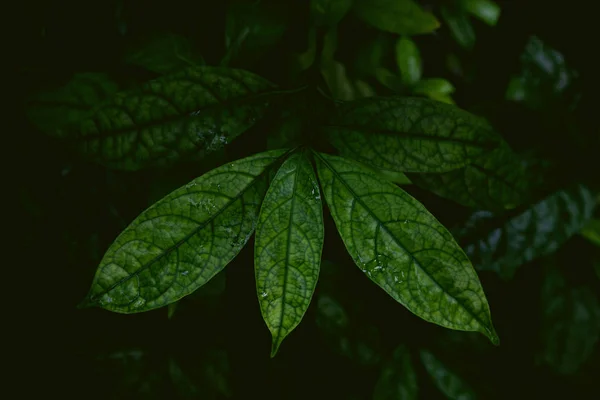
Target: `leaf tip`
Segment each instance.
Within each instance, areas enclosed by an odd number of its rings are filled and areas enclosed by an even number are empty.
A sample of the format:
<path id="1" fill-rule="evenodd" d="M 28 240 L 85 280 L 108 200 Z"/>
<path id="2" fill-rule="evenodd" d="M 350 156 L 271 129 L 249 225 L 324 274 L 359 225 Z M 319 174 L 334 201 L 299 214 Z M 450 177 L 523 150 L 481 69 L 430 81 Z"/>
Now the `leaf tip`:
<path id="1" fill-rule="evenodd" d="M 281 341 L 276 341 L 274 338 L 272 345 L 270 356 L 270 358 L 274 358 L 278 351 Z"/>
<path id="2" fill-rule="evenodd" d="M 484 333 L 495 347 L 500 345 L 500 339 L 497 333 L 493 327 L 490 328 L 485 328 L 485 332 Z"/>
<path id="3" fill-rule="evenodd" d="M 82 301 L 77 304 L 76 308 L 78 309 L 82 309 L 91 308 L 97 305 L 97 303 L 93 301 L 89 295 L 88 294 Z"/>

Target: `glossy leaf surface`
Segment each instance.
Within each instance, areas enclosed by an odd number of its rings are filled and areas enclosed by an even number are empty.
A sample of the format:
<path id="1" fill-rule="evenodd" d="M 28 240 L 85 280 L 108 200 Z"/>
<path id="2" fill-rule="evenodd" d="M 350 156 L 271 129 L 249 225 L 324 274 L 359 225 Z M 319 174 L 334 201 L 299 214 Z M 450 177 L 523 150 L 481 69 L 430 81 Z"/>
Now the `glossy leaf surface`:
<path id="1" fill-rule="evenodd" d="M 138 216 L 117 238 L 105 254 L 97 270 L 87 301 L 88 305 L 97 305 L 108 310 L 124 313 L 142 312 L 167 305 L 191 293 L 203 285 L 225 267 L 239 252 L 254 231 L 260 206 L 268 187 L 268 174 L 285 152 L 281 150 L 263 153 L 227 164 L 211 171 L 169 194 Z"/>
<path id="2" fill-rule="evenodd" d="M 373 400 L 416 400 L 418 397 L 417 374 L 413 366 L 409 351 L 405 346 L 400 346 L 393 351 L 392 358 L 383 367 L 379 378 L 376 384 L 373 396 Z"/>
<path id="3" fill-rule="evenodd" d="M 403 83 L 407 85 L 412 85 L 416 83 L 421 79 L 422 71 L 422 63 L 420 53 L 416 43 L 407 37 L 400 37 L 396 43 L 395 52 L 397 65 L 400 71 Z"/>
<path id="4" fill-rule="evenodd" d="M 329 209 L 346 248 L 359 268 L 373 281 L 412 312 L 426 320 L 451 329 L 483 332 L 494 344 L 499 341 L 492 325 L 489 308 L 478 278 L 469 260 L 448 231 L 417 201 L 395 185 L 384 180 L 354 161 L 338 157 L 316 153 L 318 174 Z"/>
<path id="5" fill-rule="evenodd" d="M 110 101 L 101 105 L 91 117 L 80 121 L 78 129 L 58 130 L 54 133 L 62 138 L 72 140 L 83 154 L 108 166 L 120 169 L 133 170 L 148 166 L 165 165 L 182 158 L 195 158 L 219 149 L 249 128 L 265 113 L 268 106 L 268 94 L 272 93 L 273 85 L 264 79 L 246 71 L 213 67 L 192 67 L 175 74 L 151 81 L 134 90 L 117 93 Z"/>
<path id="6" fill-rule="evenodd" d="M 375 28 L 388 32 L 405 35 L 415 35 L 429 33 L 435 31 L 440 25 L 434 15 L 423 10 L 419 4 L 413 0 L 356 0 L 354 3 L 354 10 L 357 16 Z"/>
<path id="7" fill-rule="evenodd" d="M 593 196 L 585 186 L 579 185 L 570 189 L 557 192 L 526 209 L 508 218 L 503 218 L 487 211 L 479 211 L 473 214 L 459 235 L 463 237 L 463 247 L 477 268 L 483 270 L 493 270 L 505 277 L 512 277 L 518 267 L 523 264 L 556 251 L 571 237 L 580 231 L 592 216 L 595 202 Z"/>
<path id="8" fill-rule="evenodd" d="M 381 169 L 402 172 L 445 172 L 464 167 L 472 160 L 490 151 L 501 143 L 501 139 L 486 121 L 465 111 L 449 105 L 427 99 L 392 97 L 386 98 L 380 97 L 360 100 L 348 103 L 341 107 L 337 116 L 324 128 L 334 146 L 344 155 Z"/>
<path id="9" fill-rule="evenodd" d="M 296 153 L 285 161 L 274 178 L 262 204 L 256 233 L 255 248 L 255 268 L 257 292 L 263 317 L 272 335 L 273 340 L 271 356 L 274 356 L 283 340 L 300 322 L 310 303 L 318 279 L 324 235 L 321 198 L 317 181 L 312 165 L 304 153 Z"/>

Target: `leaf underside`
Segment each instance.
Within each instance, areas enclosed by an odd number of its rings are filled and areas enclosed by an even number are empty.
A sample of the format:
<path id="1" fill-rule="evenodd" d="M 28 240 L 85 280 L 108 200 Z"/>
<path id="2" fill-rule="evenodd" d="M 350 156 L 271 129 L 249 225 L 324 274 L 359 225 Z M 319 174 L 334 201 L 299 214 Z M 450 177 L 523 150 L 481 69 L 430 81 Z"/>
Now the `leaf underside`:
<path id="1" fill-rule="evenodd" d="M 273 180 L 262 205 L 257 228 L 255 246 L 255 264 L 256 284 L 262 315 L 273 337 L 272 356 L 274 356 L 284 338 L 299 324 L 309 305 L 318 279 L 324 235 L 323 228 L 322 207 L 317 180 L 311 163 L 304 153 L 296 153 L 284 162 Z"/>
<path id="2" fill-rule="evenodd" d="M 396 97 L 364 99 L 345 104 L 339 111 L 338 115 L 325 129 L 332 143 L 343 155 L 378 168 L 398 172 L 445 172 L 466 166 L 473 160 L 491 151 L 501 143 L 501 139 L 484 120 L 456 107 L 428 99 Z"/>
<path id="3" fill-rule="evenodd" d="M 268 174 L 277 164 L 286 150 L 262 153 L 222 166 L 207 173 L 174 191 L 142 213 L 120 234 L 105 254 L 97 270 L 87 301 L 87 305 L 97 305 L 108 310 L 123 313 L 136 313 L 162 307 L 191 293 L 206 283 L 227 265 L 240 251 L 254 231 L 261 203 L 268 187 Z"/>
<path id="4" fill-rule="evenodd" d="M 346 248 L 360 269 L 391 296 L 421 318 L 451 329 L 483 332 L 493 343 L 498 343 L 498 338 L 492 325 L 489 307 L 478 278 L 469 260 L 448 231 L 417 201 L 395 185 L 380 178 L 356 162 L 338 157 L 316 153 L 318 174 L 329 209 Z"/>

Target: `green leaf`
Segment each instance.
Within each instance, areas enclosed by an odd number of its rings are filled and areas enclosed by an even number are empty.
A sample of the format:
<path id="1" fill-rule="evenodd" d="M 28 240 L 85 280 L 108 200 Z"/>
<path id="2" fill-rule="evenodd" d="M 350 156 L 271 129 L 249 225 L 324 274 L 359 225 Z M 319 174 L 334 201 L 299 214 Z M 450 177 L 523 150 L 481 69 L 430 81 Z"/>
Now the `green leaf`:
<path id="1" fill-rule="evenodd" d="M 110 79 L 108 75 L 101 73 L 82 73 L 76 75 L 65 85 L 55 90 L 40 92 L 29 99 L 28 117 L 37 128 L 46 133 L 51 134 L 57 131 L 74 125 L 91 115 L 94 109 L 104 101 L 112 97 L 119 89 L 118 85 Z"/>
<path id="2" fill-rule="evenodd" d="M 253 233 L 258 216 L 260 205 L 267 190 L 269 173 L 278 163 L 285 151 L 281 150 L 258 154 L 215 169 L 174 191 L 142 213 L 120 234 L 105 254 L 98 268 L 85 305 L 96 305 L 108 310 L 123 313 L 141 312 L 161 307 L 174 302 L 198 289 L 225 267 L 239 252 Z"/>
<path id="3" fill-rule="evenodd" d="M 557 269 L 553 269 L 546 273 L 542 294 L 542 308 L 544 312 L 542 324 L 541 342 L 542 346 L 538 355 L 538 360 L 548 365 L 557 372 L 561 374 L 574 374 L 592 354 L 600 337 L 600 304 L 596 295 L 592 289 L 584 286 L 576 287 L 569 287 Z"/>
<path id="4" fill-rule="evenodd" d="M 591 242 L 600 247 L 600 219 L 592 219 L 581 229 L 580 234 Z"/>
<path id="5" fill-rule="evenodd" d="M 310 6 L 311 10 L 311 15 L 315 24 L 315 25 L 329 27 L 336 25 L 347 13 L 352 5 L 352 0 L 311 0 Z"/>
<path id="6" fill-rule="evenodd" d="M 476 157 L 484 155 L 501 143 L 501 139 L 484 120 L 456 107 L 426 99 L 397 97 L 361 99 L 341 106 L 338 114 L 325 129 L 333 145 L 344 155 L 381 169 L 402 172 L 444 172 L 463 167 Z"/>
<path id="7" fill-rule="evenodd" d="M 498 338 L 492 325 L 489 307 L 477 276 L 469 260 L 450 234 L 419 202 L 395 185 L 378 177 L 355 161 L 315 152 L 319 177 L 329 209 L 346 248 L 359 268 L 392 297 L 417 315 L 426 320 L 451 329 L 482 332 L 494 343 L 498 343 Z"/>
<path id="8" fill-rule="evenodd" d="M 126 63 L 140 66 L 148 70 L 161 74 L 173 73 L 186 67 L 204 64 L 202 57 L 195 55 L 192 49 L 192 45 L 188 39 L 182 36 L 170 33 L 156 34 L 134 48 L 125 58 Z"/>
<path id="9" fill-rule="evenodd" d="M 466 13 L 462 10 L 449 7 L 441 7 L 441 13 L 443 18 L 450 30 L 452 36 L 460 46 L 468 50 L 472 49 L 475 43 L 475 33 L 472 25 Z"/>
<path id="10" fill-rule="evenodd" d="M 414 93 L 419 94 L 429 95 L 436 94 L 452 94 L 455 90 L 454 86 L 448 80 L 441 78 L 428 78 L 420 81 L 413 89 Z"/>
<path id="11" fill-rule="evenodd" d="M 566 96 L 567 89 L 572 85 L 577 73 L 568 67 L 562 54 L 541 41 L 537 36 L 531 36 L 528 41 L 521 57 L 522 68 L 520 74 L 512 77 L 505 96 L 507 100 L 523 103 L 533 109 L 541 109 L 558 102 L 572 103 L 571 96 Z"/>
<path id="12" fill-rule="evenodd" d="M 507 145 L 503 144 L 492 152 L 472 162 L 465 167 L 441 174 L 410 174 L 409 177 L 413 183 L 438 195 L 469 207 L 493 210 L 500 210 L 511 209 L 524 202 L 528 197 L 528 182 L 525 169 L 520 160 Z"/>
<path id="13" fill-rule="evenodd" d="M 398 39 L 395 49 L 396 55 L 396 61 L 401 74 L 401 77 L 404 84 L 408 85 L 412 85 L 416 83 L 421 79 L 422 71 L 422 65 L 420 53 L 418 47 L 410 38 L 403 36 Z"/>
<path id="14" fill-rule="evenodd" d="M 495 26 L 499 18 L 501 11 L 500 6 L 491 0 L 460 0 L 460 4 L 463 9 L 470 13 L 474 16 L 490 26 Z"/>
<path id="15" fill-rule="evenodd" d="M 466 252 L 478 269 L 495 271 L 505 278 L 511 278 L 518 267 L 539 257 L 551 254 L 560 248 L 569 238 L 578 233 L 593 215 L 594 197 L 584 185 L 578 185 L 573 188 L 556 192 L 528 208 L 507 218 L 485 211 L 478 211 L 471 216 L 462 230 L 457 233 Z"/>
<path id="16" fill-rule="evenodd" d="M 430 33 L 436 30 L 440 25 L 434 15 L 423 10 L 420 5 L 413 0 L 356 0 L 354 3 L 354 11 L 357 16 L 367 23 L 376 28 L 384 31 L 404 35 L 414 35 Z"/>
<path id="17" fill-rule="evenodd" d="M 410 354 L 405 346 L 399 346 L 394 351 L 391 360 L 383 366 L 381 373 L 375 387 L 373 398 L 375 400 L 416 400 L 418 396 L 417 376 L 413 366 Z"/>
<path id="18" fill-rule="evenodd" d="M 310 162 L 305 153 L 296 153 L 285 161 L 272 181 L 261 208 L 257 228 L 255 244 L 255 264 L 256 284 L 262 315 L 273 337 L 271 356 L 275 356 L 282 341 L 301 321 L 310 303 L 318 279 L 324 235 L 322 207 L 317 180 Z"/>
<path id="19" fill-rule="evenodd" d="M 448 399 L 457 400 L 466 400 L 475 399 L 476 397 L 472 389 L 459 376 L 449 369 L 429 351 L 421 350 L 420 354 L 423 365 L 431 377 L 434 384 Z"/>
<path id="20" fill-rule="evenodd" d="M 109 102 L 102 103 L 92 116 L 79 122 L 77 129 L 58 129 L 53 133 L 61 138 L 68 139 L 76 143 L 76 147 L 86 156 L 109 167 L 128 170 L 134 170 L 149 166 L 166 165 L 181 159 L 195 159 L 219 149 L 255 124 L 265 113 L 268 107 L 269 96 L 273 94 L 273 84 L 254 74 L 241 70 L 212 67 L 194 67 L 149 82 L 136 89 L 117 93 Z"/>

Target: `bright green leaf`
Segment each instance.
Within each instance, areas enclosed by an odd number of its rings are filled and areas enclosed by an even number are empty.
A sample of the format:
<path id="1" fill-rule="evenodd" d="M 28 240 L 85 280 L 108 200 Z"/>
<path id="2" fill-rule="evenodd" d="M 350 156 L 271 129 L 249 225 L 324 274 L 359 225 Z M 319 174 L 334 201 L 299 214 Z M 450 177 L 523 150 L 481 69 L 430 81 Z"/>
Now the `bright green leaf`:
<path id="1" fill-rule="evenodd" d="M 473 214 L 458 236 L 462 238 L 463 247 L 477 268 L 483 270 L 492 270 L 507 278 L 512 277 L 519 266 L 535 259 L 555 252 L 571 237 L 580 231 L 592 216 L 594 207 L 594 197 L 585 186 L 579 185 L 571 189 L 556 192 L 521 212 L 508 218 L 503 218 L 486 211 L 480 211 Z"/>
<path id="2" fill-rule="evenodd" d="M 152 36 L 128 54 L 125 59 L 126 63 L 140 66 L 148 70 L 161 74 L 173 73 L 180 69 L 191 66 L 204 64 L 202 58 L 194 53 L 192 49 L 192 45 L 188 39 L 179 35 L 168 33 Z"/>
<path id="3" fill-rule="evenodd" d="M 311 0 L 310 6 L 311 8 L 311 13 L 314 23 L 318 26 L 324 26 L 329 27 L 338 24 L 348 11 L 352 5 L 352 0 Z"/>
<path id="4" fill-rule="evenodd" d="M 213 67 L 194 67 L 149 82 L 136 89 L 117 93 L 110 101 L 102 104 L 91 117 L 79 122 L 77 129 L 56 129 L 55 135 L 75 142 L 78 149 L 86 156 L 113 168 L 133 170 L 148 166 L 165 165 L 180 159 L 199 158 L 221 148 L 226 144 L 254 125 L 256 121 L 264 115 L 268 107 L 269 94 L 273 94 L 274 85 L 260 77 L 246 71 Z"/>
<path id="5" fill-rule="evenodd" d="M 501 10 L 498 4 L 491 0 L 460 0 L 460 4 L 462 8 L 471 14 L 490 26 L 495 26 L 499 18 Z"/>
<path id="6" fill-rule="evenodd" d="M 394 351 L 391 359 L 383 367 L 380 375 L 375 387 L 373 398 L 375 400 L 416 400 L 418 396 L 417 376 L 413 366 L 410 354 L 405 346 L 399 346 Z"/>
<path id="7" fill-rule="evenodd" d="M 490 151 L 502 141 L 486 121 L 458 108 L 427 99 L 413 98 L 389 97 L 390 98 L 369 98 L 348 103 L 341 107 L 338 114 L 325 128 L 333 145 L 344 155 L 381 169 L 403 172 L 445 172 L 465 166 L 473 159 Z"/>
<path id="8" fill-rule="evenodd" d="M 581 229 L 580 234 L 591 242 L 600 247 L 600 219 L 592 219 Z"/>
<path id="9" fill-rule="evenodd" d="M 430 33 L 436 30 L 440 25 L 434 15 L 423 10 L 421 6 L 413 0 L 356 0 L 354 3 L 354 11 L 356 15 L 367 23 L 378 29 L 388 32 L 404 35 L 414 35 Z"/>
<path id="10" fill-rule="evenodd" d="M 420 354 L 423 365 L 431 377 L 434 384 L 448 399 L 455 400 L 466 400 L 475 399 L 476 397 L 473 391 L 462 379 L 462 378 L 449 369 L 429 351 L 421 350 Z"/>
<path id="11" fill-rule="evenodd" d="M 592 289 L 584 286 L 576 287 L 569 287 L 557 269 L 552 269 L 546 273 L 542 294 L 542 306 L 543 314 L 541 340 L 542 346 L 537 358 L 560 374 L 575 374 L 581 366 L 592 354 L 600 337 L 600 304 L 596 295 Z"/>
<path id="12" fill-rule="evenodd" d="M 378 177 L 355 161 L 315 152 L 319 177 L 329 209 L 346 248 L 359 268 L 392 297 L 421 318 L 451 329 L 483 332 L 493 343 L 498 343 L 498 338 L 492 325 L 489 307 L 477 276 L 469 260 L 450 234 L 419 202 L 395 185 Z"/>
<path id="13" fill-rule="evenodd" d="M 275 355 L 284 338 L 299 324 L 309 305 L 318 279 L 324 235 L 322 205 L 317 180 L 312 166 L 305 153 L 296 153 L 285 161 L 274 178 L 262 204 L 256 230 L 255 251 L 255 264 L 256 284 L 262 315 L 273 337 L 271 356 Z"/>
<path id="14" fill-rule="evenodd" d="M 111 311 L 126 313 L 142 312 L 167 305 L 191 293 L 206 283 L 227 265 L 239 252 L 253 233 L 261 204 L 268 185 L 268 174 L 281 158 L 285 151 L 281 150 L 263 153 L 233 162 L 213 170 L 171 193 L 142 213 L 120 234 L 105 254 L 98 268 L 85 305 L 96 305 Z"/>
<path id="15" fill-rule="evenodd" d="M 418 186 L 431 191 L 439 196 L 453 200 L 460 204 L 470 207 L 493 210 L 511 209 L 525 201 L 528 197 L 528 183 L 525 170 L 518 157 L 504 144 L 490 153 L 472 162 L 463 168 L 440 174 L 410 174 L 409 178 Z"/>
<path id="16" fill-rule="evenodd" d="M 421 79 L 422 71 L 422 64 L 419 50 L 416 44 L 410 38 L 403 36 L 398 39 L 395 49 L 396 61 L 400 71 L 403 83 L 407 85 L 412 85 L 416 83 Z"/>
<path id="17" fill-rule="evenodd" d="M 413 89 L 414 93 L 419 94 L 429 95 L 438 93 L 441 94 L 452 94 L 455 90 L 454 86 L 448 80 L 441 78 L 428 78 L 420 81 Z"/>
<path id="18" fill-rule="evenodd" d="M 450 30 L 452 36 L 460 46 L 468 50 L 472 49 L 475 43 L 475 33 L 472 25 L 466 13 L 461 10 L 447 7 L 441 7 L 441 13 L 443 18 Z"/>

